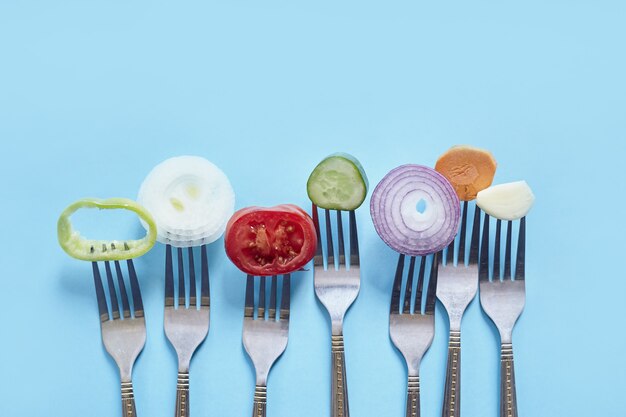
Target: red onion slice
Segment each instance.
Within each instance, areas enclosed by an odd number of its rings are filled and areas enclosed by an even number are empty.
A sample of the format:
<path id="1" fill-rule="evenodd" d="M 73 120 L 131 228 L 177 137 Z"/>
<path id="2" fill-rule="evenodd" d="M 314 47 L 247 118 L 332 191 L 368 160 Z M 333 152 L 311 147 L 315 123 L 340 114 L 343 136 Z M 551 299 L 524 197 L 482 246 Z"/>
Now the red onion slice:
<path id="1" fill-rule="evenodd" d="M 436 171 L 426 166 L 409 164 L 400 166 L 392 170 L 382 179 L 373 192 L 370 204 L 370 211 L 376 231 L 385 243 L 397 252 L 412 256 L 421 256 L 438 252 L 447 246 L 454 238 L 458 230 L 460 215 L 460 201 L 453 187 L 445 177 Z"/>

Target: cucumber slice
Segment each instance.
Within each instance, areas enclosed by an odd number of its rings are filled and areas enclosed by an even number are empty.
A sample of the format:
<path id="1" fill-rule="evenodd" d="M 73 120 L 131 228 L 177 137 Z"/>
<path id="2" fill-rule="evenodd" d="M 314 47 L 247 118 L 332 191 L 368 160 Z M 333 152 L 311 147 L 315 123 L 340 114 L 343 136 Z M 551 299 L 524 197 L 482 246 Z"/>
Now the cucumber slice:
<path id="1" fill-rule="evenodd" d="M 351 155 L 343 153 L 337 153 L 329 156 L 320 162 L 312 172 L 307 182 L 307 192 L 310 199 L 315 205 L 321 208 L 339 210 L 354 210 L 362 204 L 366 197 L 368 186 L 368 180 L 363 168 L 357 159 Z"/>
<path id="2" fill-rule="evenodd" d="M 69 206 L 62 212 L 57 224 L 58 241 L 65 252 L 74 258 L 89 261 L 106 261 L 131 259 L 142 255 L 151 249 L 155 244 L 157 233 L 156 225 L 151 215 L 141 206 L 133 200 L 122 198 L 100 199 L 86 198 L 77 201 Z M 148 226 L 146 235 L 143 239 L 122 241 L 116 240 L 111 241 L 86 239 L 73 229 L 70 218 L 73 213 L 82 208 L 117 209 L 130 210 L 137 214 L 142 222 Z"/>

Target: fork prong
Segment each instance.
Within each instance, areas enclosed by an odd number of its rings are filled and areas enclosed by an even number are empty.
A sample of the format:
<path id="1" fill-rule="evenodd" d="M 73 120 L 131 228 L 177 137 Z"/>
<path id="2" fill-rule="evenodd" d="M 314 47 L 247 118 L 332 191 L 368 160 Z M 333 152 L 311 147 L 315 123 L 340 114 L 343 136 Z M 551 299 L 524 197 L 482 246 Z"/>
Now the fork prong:
<path id="1" fill-rule="evenodd" d="M 105 268 L 107 279 L 107 284 L 109 289 L 109 293 L 112 312 L 112 316 L 114 320 L 120 318 L 120 313 L 117 296 L 111 270 L 110 263 L 109 261 L 105 261 Z"/>
<path id="2" fill-rule="evenodd" d="M 457 264 L 463 266 L 465 265 L 465 253 L 467 230 L 468 204 L 468 201 L 464 201 L 462 209 L 462 218 L 460 232 L 459 247 L 457 259 Z"/>
<path id="3" fill-rule="evenodd" d="M 129 301 L 126 289 L 122 272 L 121 267 L 119 261 L 114 261 L 117 278 L 118 286 L 119 286 L 122 306 L 123 312 L 123 318 L 130 318 L 131 314 L 130 313 L 130 308 Z"/>
<path id="4" fill-rule="evenodd" d="M 454 266 L 454 253 L 456 236 L 450 243 L 447 247 L 446 260 L 446 266 Z"/>
<path id="5" fill-rule="evenodd" d="M 245 299 L 244 318 L 252 319 L 254 315 L 254 277 L 251 275 L 247 275 L 246 287 L 245 294 Z"/>
<path id="6" fill-rule="evenodd" d="M 188 251 L 189 273 L 190 301 L 189 302 L 191 308 L 197 308 L 197 303 L 196 282 L 195 265 L 194 261 L 193 248 L 189 246 Z"/>
<path id="7" fill-rule="evenodd" d="M 358 239 L 358 235 L 357 228 L 355 210 L 349 211 L 350 247 L 350 264 L 357 266 L 360 264 L 360 260 Z"/>
<path id="8" fill-rule="evenodd" d="M 517 253 L 515 275 L 516 280 L 525 280 L 525 244 L 526 218 L 522 217 L 520 221 L 518 241 Z"/>
<path id="9" fill-rule="evenodd" d="M 400 296 L 404 266 L 405 256 L 404 254 L 400 254 L 398 260 L 394 281 L 392 290 L 392 294 L 390 306 L 390 314 L 399 314 L 400 304 Z"/>
<path id="10" fill-rule="evenodd" d="M 95 287 L 98 306 L 99 314 L 101 322 L 109 321 L 109 314 L 104 290 L 99 269 L 97 262 L 92 262 L 92 267 Z"/>
<path id="11" fill-rule="evenodd" d="M 206 245 L 202 245 L 200 249 L 201 253 L 201 307 L 210 307 L 210 284 L 209 280 L 208 259 L 207 250 Z"/>
<path id="12" fill-rule="evenodd" d="M 178 284 L 178 308 L 186 308 L 185 280 L 184 267 L 183 253 L 182 248 L 177 248 Z"/>
<path id="13" fill-rule="evenodd" d="M 512 243 L 512 221 L 508 221 L 507 223 L 506 242 L 505 251 L 504 274 L 503 279 L 510 279 L 512 275 L 511 273 Z"/>
<path id="14" fill-rule="evenodd" d="M 166 247 L 166 252 L 165 275 L 165 307 L 174 307 L 174 285 L 172 257 L 172 249 L 171 245 L 167 244 Z"/>
<path id="15" fill-rule="evenodd" d="M 133 302 L 134 314 L 134 318 L 144 317 L 144 310 L 140 288 L 135 268 L 132 259 L 127 259 L 127 266 L 129 273 L 129 279 L 130 283 Z"/>
<path id="16" fill-rule="evenodd" d="M 482 235 L 482 240 L 480 248 L 480 256 L 479 273 L 479 277 L 480 281 L 489 281 L 489 215 L 485 213 L 484 217 L 484 221 Z"/>
<path id="17" fill-rule="evenodd" d="M 479 258 L 480 227 L 480 217 L 481 211 L 478 205 L 474 205 L 475 209 L 474 214 L 474 218 L 472 228 L 472 232 L 470 245 L 469 262 L 467 263 L 474 265 L 478 264 Z"/>
<path id="18" fill-rule="evenodd" d="M 330 210 L 326 209 L 325 210 L 326 236 L 327 246 L 327 265 L 328 269 L 334 268 L 334 250 L 333 243 L 332 230 L 330 216 Z"/>
<path id="19" fill-rule="evenodd" d="M 277 283 L 278 277 L 275 275 L 270 278 L 270 290 L 269 313 L 268 315 L 270 320 L 276 320 L 277 308 L 276 301 L 277 303 Z"/>
<path id="20" fill-rule="evenodd" d="M 339 267 L 341 268 L 345 263 L 345 254 L 344 237 L 343 233 L 342 214 L 341 210 L 337 210 L 336 213 L 337 222 L 338 236 L 338 245 Z"/>
<path id="21" fill-rule="evenodd" d="M 496 227 L 494 248 L 494 252 L 493 271 L 492 275 L 494 280 L 500 280 L 501 275 L 500 272 L 500 267 L 501 233 L 501 220 L 497 219 L 496 223 Z"/>
<path id="22" fill-rule="evenodd" d="M 259 297 L 258 304 L 257 319 L 263 320 L 265 318 L 266 300 L 266 279 L 265 275 L 260 277 L 260 282 Z"/>
<path id="23" fill-rule="evenodd" d="M 411 314 L 412 294 L 413 281 L 415 266 L 415 256 L 411 256 L 410 259 L 407 280 L 405 288 L 404 297 L 403 307 L 400 314 Z"/>
<path id="24" fill-rule="evenodd" d="M 424 285 L 425 274 L 426 264 L 426 256 L 422 256 L 421 258 L 418 275 L 416 298 L 415 306 L 414 310 L 416 314 L 421 314 L 422 310 L 423 291 Z"/>
<path id="25" fill-rule="evenodd" d="M 323 256 L 321 236 L 321 232 L 320 228 L 319 219 L 318 209 L 316 205 L 312 203 L 312 218 L 315 226 L 317 241 L 315 258 L 314 259 L 314 265 L 323 265 Z"/>
<path id="26" fill-rule="evenodd" d="M 438 274 L 438 269 L 439 263 L 438 259 L 442 254 L 438 252 L 433 255 L 433 257 L 428 285 L 426 302 L 425 309 L 425 314 L 434 314 L 436 299 L 436 293 Z"/>
<path id="27" fill-rule="evenodd" d="M 289 320 L 290 314 L 290 274 L 284 274 L 282 281 L 282 298 L 280 310 L 280 320 Z"/>

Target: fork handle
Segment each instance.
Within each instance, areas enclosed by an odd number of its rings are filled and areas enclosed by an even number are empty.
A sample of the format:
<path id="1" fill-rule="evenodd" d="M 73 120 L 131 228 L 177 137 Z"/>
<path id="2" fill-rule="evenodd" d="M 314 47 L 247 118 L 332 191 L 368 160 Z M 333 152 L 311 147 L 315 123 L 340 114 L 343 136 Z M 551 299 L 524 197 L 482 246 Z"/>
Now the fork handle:
<path id="1" fill-rule="evenodd" d="M 518 417 L 515 380 L 514 363 L 512 343 L 503 343 L 501 346 L 501 370 L 500 417 Z"/>
<path id="2" fill-rule="evenodd" d="M 407 392 L 406 411 L 406 417 L 420 417 L 420 387 L 419 376 L 408 376 Z"/>
<path id="3" fill-rule="evenodd" d="M 179 372 L 177 382 L 177 388 L 175 412 L 175 417 L 189 417 L 189 373 Z"/>
<path id="4" fill-rule="evenodd" d="M 461 347 L 460 341 L 461 337 L 460 331 L 450 330 L 447 364 L 443 407 L 442 412 L 442 417 L 460 417 L 460 396 L 461 398 L 460 375 Z"/>
<path id="5" fill-rule="evenodd" d="M 134 395 L 132 381 L 128 381 L 126 382 L 121 382 L 121 389 L 122 409 L 122 413 L 123 417 L 135 417 L 137 416 L 136 412 Z"/>
<path id="6" fill-rule="evenodd" d="M 255 389 L 254 398 L 252 417 L 266 417 L 267 386 L 256 385 Z"/>
<path id="7" fill-rule="evenodd" d="M 332 335 L 331 350 L 332 354 L 331 385 L 331 417 L 349 417 L 349 410 L 347 384 L 343 335 Z"/>

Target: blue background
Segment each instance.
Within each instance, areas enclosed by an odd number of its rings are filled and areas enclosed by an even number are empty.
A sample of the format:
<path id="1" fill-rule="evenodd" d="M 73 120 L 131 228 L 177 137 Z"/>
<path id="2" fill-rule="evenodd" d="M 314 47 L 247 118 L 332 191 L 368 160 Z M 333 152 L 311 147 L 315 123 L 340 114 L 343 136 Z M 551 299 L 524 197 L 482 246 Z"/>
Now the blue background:
<path id="1" fill-rule="evenodd" d="M 2 214 L 0 309 L 0 416 L 120 416 L 118 373 L 101 345 L 90 265 L 68 258 L 56 243 L 56 219 L 65 206 L 81 196 L 135 196 L 142 179 L 155 164 L 175 154 L 201 154 L 227 172 L 237 193 L 237 207 L 292 202 L 309 208 L 304 184 L 312 167 L 328 153 L 345 150 L 360 158 L 374 186 L 389 169 L 403 163 L 431 164 L 452 144 L 469 143 L 492 150 L 499 163 L 496 182 L 527 179 L 538 199 L 528 219 L 527 306 L 514 334 L 520 416 L 624 416 L 624 333 L 620 328 L 624 316 L 623 225 L 626 111 L 625 3 L 621 1 L 534 0 L 515 2 L 474 0 L 461 2 L 369 1 L 177 1 L 3 1 L 0 5 L 0 175 L 3 195 Z M 362 289 L 345 323 L 350 408 L 355 417 L 401 416 L 404 411 L 406 370 L 388 337 L 388 305 L 396 255 L 377 238 L 366 206 L 358 212 L 362 253 Z M 221 239 L 211 247 L 212 317 L 210 335 L 191 365 L 193 416 L 241 416 L 250 414 L 254 376 L 241 344 L 244 277 L 224 256 Z M 329 414 L 330 326 L 313 292 L 311 272 L 299 274 L 294 293 L 289 348 L 270 374 L 268 416 L 325 416 Z M 140 416 L 169 416 L 173 413 L 176 375 L 175 357 L 162 332 L 163 246 L 137 261 L 148 323 L 148 341 L 133 373 Z M 499 349 L 495 331 L 475 299 L 463 321 L 463 416 L 497 416 Z M 440 416 L 448 323 L 439 305 L 436 338 L 422 366 L 422 411 L 425 416 Z"/>

